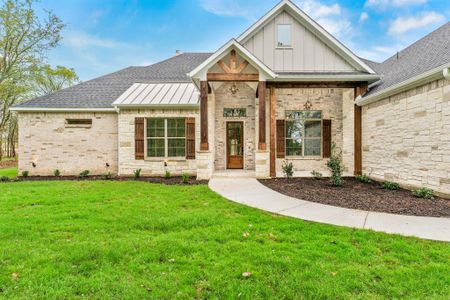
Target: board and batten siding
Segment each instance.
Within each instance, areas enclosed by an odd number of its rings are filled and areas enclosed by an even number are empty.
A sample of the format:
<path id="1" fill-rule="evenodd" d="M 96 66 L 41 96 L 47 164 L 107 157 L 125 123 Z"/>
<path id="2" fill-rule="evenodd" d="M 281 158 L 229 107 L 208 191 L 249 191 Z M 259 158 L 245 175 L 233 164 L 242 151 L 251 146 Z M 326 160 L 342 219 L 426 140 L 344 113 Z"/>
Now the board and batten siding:
<path id="1" fill-rule="evenodd" d="M 274 71 L 283 72 L 301 71 L 305 72 L 320 71 L 333 71 L 350 72 L 356 70 L 334 51 L 296 20 L 288 13 L 284 11 L 275 17 L 252 36 L 248 40 L 244 41 L 244 46 L 258 58 Z M 277 24 L 292 24 L 292 48 L 281 48 L 277 47 Z"/>

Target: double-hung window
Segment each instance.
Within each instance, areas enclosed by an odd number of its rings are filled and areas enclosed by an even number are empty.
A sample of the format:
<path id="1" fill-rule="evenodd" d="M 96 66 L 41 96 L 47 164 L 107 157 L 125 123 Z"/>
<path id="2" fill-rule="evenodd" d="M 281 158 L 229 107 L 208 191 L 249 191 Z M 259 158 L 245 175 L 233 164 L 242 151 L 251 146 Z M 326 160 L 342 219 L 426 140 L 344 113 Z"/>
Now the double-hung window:
<path id="1" fill-rule="evenodd" d="M 147 139 L 147 157 L 185 157 L 186 152 L 185 147 L 186 140 L 185 119 L 183 118 L 149 118 L 147 121 L 147 129 L 146 133 Z"/>
<path id="2" fill-rule="evenodd" d="M 288 24 L 278 24 L 277 27 L 277 47 L 291 47 L 292 45 L 292 25 Z"/>
<path id="3" fill-rule="evenodd" d="M 286 130 L 286 156 L 302 156 L 306 157 L 311 156 L 321 156 L 322 132 L 322 115 L 321 111 L 286 111 Z"/>

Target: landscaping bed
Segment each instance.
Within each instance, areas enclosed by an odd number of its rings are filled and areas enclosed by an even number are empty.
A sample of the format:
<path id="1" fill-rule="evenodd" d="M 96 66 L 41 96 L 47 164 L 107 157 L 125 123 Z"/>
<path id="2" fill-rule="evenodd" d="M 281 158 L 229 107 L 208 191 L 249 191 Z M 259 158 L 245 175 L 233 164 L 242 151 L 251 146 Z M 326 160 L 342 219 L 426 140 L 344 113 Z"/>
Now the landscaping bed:
<path id="1" fill-rule="evenodd" d="M 347 208 L 406 215 L 438 217 L 450 217 L 450 200 L 437 197 L 433 199 L 426 199 L 414 197 L 410 191 L 404 189 L 394 190 L 383 189 L 379 183 L 362 183 L 354 178 L 345 178 L 345 184 L 341 187 L 333 187 L 328 179 L 319 180 L 312 178 L 293 178 L 289 179 L 281 178 L 276 179 L 260 180 L 262 184 L 276 191 L 289 196 L 308 201 Z"/>
<path id="2" fill-rule="evenodd" d="M 1 160 L 0 163 L 0 169 L 10 168 L 17 167 L 18 163 L 17 160 Z"/>

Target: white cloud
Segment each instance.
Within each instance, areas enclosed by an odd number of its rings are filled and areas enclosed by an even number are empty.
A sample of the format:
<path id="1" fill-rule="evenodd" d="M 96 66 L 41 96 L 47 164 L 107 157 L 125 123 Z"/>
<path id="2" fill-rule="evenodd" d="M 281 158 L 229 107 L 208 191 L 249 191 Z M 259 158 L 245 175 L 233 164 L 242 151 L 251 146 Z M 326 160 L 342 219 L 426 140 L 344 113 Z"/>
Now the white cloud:
<path id="1" fill-rule="evenodd" d="M 405 48 L 405 44 L 394 44 L 396 45 L 382 46 L 370 46 L 370 48 L 366 49 L 356 49 L 355 53 L 356 53 L 361 57 L 377 62 L 381 62 L 395 54 L 396 52 L 400 51 Z"/>
<path id="2" fill-rule="evenodd" d="M 436 12 L 431 11 L 429 12 L 425 12 L 420 15 L 414 16 L 405 16 L 399 17 L 391 22 L 390 27 L 389 25 L 388 33 L 392 35 L 396 35 L 404 33 L 412 30 L 421 28 L 429 25 L 434 24 L 441 22 L 445 20 L 444 16 Z"/>
<path id="3" fill-rule="evenodd" d="M 365 4 L 365 7 L 372 7 L 380 9 L 385 9 L 390 6 L 398 7 L 410 5 L 414 5 L 423 4 L 427 2 L 427 0 L 367 0 Z"/>
<path id="4" fill-rule="evenodd" d="M 71 31 L 66 34 L 63 40 L 63 44 L 72 48 L 80 49 L 97 48 L 106 48 L 110 49 L 125 48 L 130 48 L 131 45 L 121 42 L 110 39 L 97 37 L 81 31 Z"/>
<path id="5" fill-rule="evenodd" d="M 243 17 L 247 18 L 251 18 L 252 5 L 245 5 L 246 1 L 232 0 L 200 0 L 200 4 L 203 9 L 209 12 L 220 16 Z"/>
<path id="6" fill-rule="evenodd" d="M 367 12 L 362 12 L 359 19 L 359 23 L 360 21 L 361 23 L 365 21 L 369 18 L 369 16 Z"/>

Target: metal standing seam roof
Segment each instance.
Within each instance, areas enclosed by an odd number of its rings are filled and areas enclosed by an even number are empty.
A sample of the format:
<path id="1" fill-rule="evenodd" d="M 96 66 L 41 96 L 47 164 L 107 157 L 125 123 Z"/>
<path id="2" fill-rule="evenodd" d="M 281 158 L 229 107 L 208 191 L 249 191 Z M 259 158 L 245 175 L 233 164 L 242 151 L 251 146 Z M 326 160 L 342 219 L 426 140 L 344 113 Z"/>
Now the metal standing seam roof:
<path id="1" fill-rule="evenodd" d="M 168 105 L 197 105 L 199 102 L 199 92 L 193 83 L 135 83 L 120 96 L 117 100 L 113 102 L 112 106 L 135 106 Z"/>

